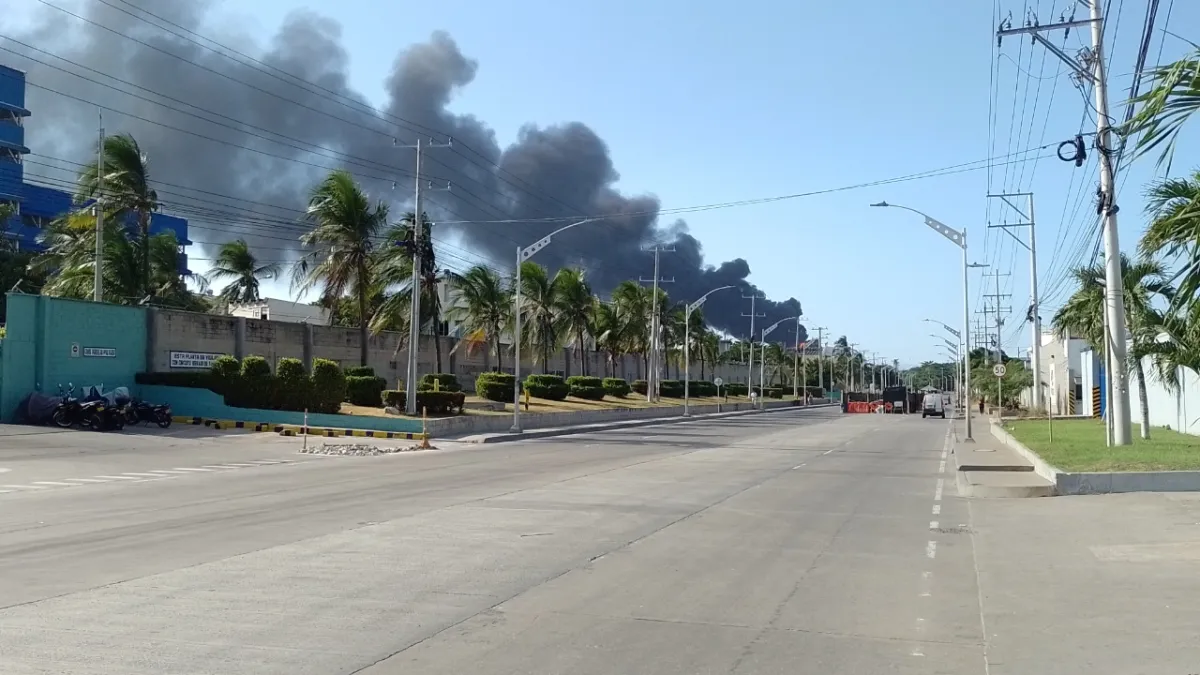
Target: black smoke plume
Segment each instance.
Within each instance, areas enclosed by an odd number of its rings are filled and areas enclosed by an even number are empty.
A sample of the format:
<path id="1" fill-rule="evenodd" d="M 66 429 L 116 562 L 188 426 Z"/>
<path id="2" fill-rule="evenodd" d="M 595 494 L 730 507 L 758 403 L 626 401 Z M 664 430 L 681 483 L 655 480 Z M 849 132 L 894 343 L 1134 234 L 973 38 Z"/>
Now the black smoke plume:
<path id="1" fill-rule="evenodd" d="M 536 259 L 552 269 L 568 264 L 583 266 L 596 291 L 606 293 L 623 280 L 652 276 L 653 257 L 643 250 L 652 245 L 674 245 L 675 252 L 662 255 L 662 276 L 675 278 L 665 288 L 675 300 L 691 300 L 720 285 L 738 287 L 712 295 L 703 311 L 709 324 L 736 337 L 748 336 L 750 303 L 741 296 L 758 293 L 743 258 L 706 266 L 701 246 L 682 220 L 660 224 L 658 199 L 651 195 L 624 196 L 613 187 L 618 179 L 607 145 L 584 123 L 523 127 L 515 144 L 501 149 L 491 128 L 474 116 L 454 114 L 446 108 L 457 91 L 471 83 L 478 67 L 444 31 L 400 50 L 386 82 L 387 104 L 378 110 L 348 85 L 349 61 L 338 22 L 303 10 L 289 15 L 266 45 L 221 21 L 211 2 L 160 0 L 115 0 L 77 4 L 54 0 L 79 18 L 45 5 L 35 10 L 33 23 L 16 26 L 1 22 L 0 62 L 28 71 L 27 145 L 34 149 L 25 173 L 69 188 L 75 162 L 85 162 L 94 148 L 98 106 L 104 107 L 107 132 L 133 134 L 148 154 L 165 212 L 190 218 L 191 237 L 204 251 L 233 237 L 245 237 L 264 259 L 295 259 L 300 215 L 309 188 L 332 168 L 347 167 L 371 195 L 392 202 L 395 213 L 411 209 L 413 152 L 399 147 L 418 140 L 453 141 L 453 148 L 427 151 L 422 173 L 435 183 L 451 182 L 453 190 L 429 194 L 425 207 L 432 216 L 445 264 L 461 269 L 476 262 L 510 270 L 517 245 L 526 245 L 570 221 L 455 224 L 451 222 L 565 218 L 579 214 L 612 216 L 565 232 Z M 784 301 L 758 300 L 756 329 L 798 313 L 801 304 L 793 298 Z M 796 337 L 789 321 L 771 336 L 785 343 Z"/>

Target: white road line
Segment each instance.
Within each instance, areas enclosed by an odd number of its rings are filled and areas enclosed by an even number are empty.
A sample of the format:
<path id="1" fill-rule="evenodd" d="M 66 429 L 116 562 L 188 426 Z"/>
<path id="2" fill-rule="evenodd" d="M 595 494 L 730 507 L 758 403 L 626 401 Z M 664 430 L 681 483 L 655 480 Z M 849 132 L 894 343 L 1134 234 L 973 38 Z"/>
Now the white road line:
<path id="1" fill-rule="evenodd" d="M 112 480 L 133 480 L 135 481 L 139 479 L 133 477 L 127 476 L 117 476 L 103 475 L 99 475 L 94 477 L 97 478 Z"/>
<path id="2" fill-rule="evenodd" d="M 94 478 L 71 478 L 62 480 L 67 481 L 74 483 L 105 483 L 110 481 L 102 479 Z"/>
<path id="3" fill-rule="evenodd" d="M 282 463 L 286 462 L 283 460 L 252 460 L 253 463 L 257 465 L 269 465 Z"/>
<path id="4" fill-rule="evenodd" d="M 214 469 L 201 468 L 176 468 L 175 471 L 188 472 L 210 472 Z"/>
<path id="5" fill-rule="evenodd" d="M 946 461 L 942 460 L 939 465 L 938 473 L 944 473 L 945 471 L 946 465 Z"/>
<path id="6" fill-rule="evenodd" d="M 0 494 L 4 494 L 14 492 L 14 490 L 0 490 Z"/>
<path id="7" fill-rule="evenodd" d="M 935 520 L 931 520 L 929 524 L 929 529 L 932 530 L 937 530 L 939 526 L 939 521 Z"/>
<path id="8" fill-rule="evenodd" d="M 227 469 L 234 468 L 229 466 L 223 465 L 203 465 L 202 468 L 213 470 L 214 469 Z"/>
<path id="9" fill-rule="evenodd" d="M 60 486 L 76 486 L 75 484 L 62 482 L 48 481 L 36 481 L 32 483 L 35 485 Z"/>
<path id="10" fill-rule="evenodd" d="M 16 490 L 36 490 L 49 489 L 43 486 L 33 485 L 0 485 L 0 488 L 8 488 Z"/>
<path id="11" fill-rule="evenodd" d="M 937 482 L 934 498 L 934 501 L 941 501 L 943 493 L 944 485 L 944 479 L 939 478 Z"/>
<path id="12" fill-rule="evenodd" d="M 792 470 L 797 470 L 805 466 L 803 463 L 796 466 L 792 467 Z"/>
<path id="13" fill-rule="evenodd" d="M 160 478 L 165 477 L 161 474 L 149 473 L 125 472 L 121 475 L 127 476 L 138 477 Z"/>
<path id="14" fill-rule="evenodd" d="M 936 552 L 937 542 L 932 540 L 927 542 L 926 553 L 927 557 L 931 559 L 935 558 Z"/>
<path id="15" fill-rule="evenodd" d="M 941 505 L 939 504 L 935 504 L 932 508 L 932 515 L 940 515 L 941 509 Z"/>
<path id="16" fill-rule="evenodd" d="M 168 475 L 174 475 L 186 473 L 188 472 L 185 470 L 155 470 L 150 473 L 160 474 L 165 476 Z"/>
<path id="17" fill-rule="evenodd" d="M 259 466 L 255 464 L 243 463 L 227 463 L 223 466 L 234 467 L 245 468 Z"/>
<path id="18" fill-rule="evenodd" d="M 827 452 L 822 453 L 823 455 L 827 455 L 833 452 L 836 448 L 835 449 L 831 449 L 826 451 Z"/>

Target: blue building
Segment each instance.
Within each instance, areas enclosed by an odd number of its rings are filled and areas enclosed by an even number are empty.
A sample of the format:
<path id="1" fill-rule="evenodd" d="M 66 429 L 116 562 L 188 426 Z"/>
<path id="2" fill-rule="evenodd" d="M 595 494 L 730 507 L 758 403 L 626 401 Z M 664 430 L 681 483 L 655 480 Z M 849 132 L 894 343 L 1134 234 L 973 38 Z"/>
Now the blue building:
<path id="1" fill-rule="evenodd" d="M 15 204 L 19 213 L 6 224 L 5 236 L 16 239 L 18 248 L 25 250 L 41 250 L 41 245 L 38 240 L 44 227 L 56 218 L 65 214 L 72 208 L 72 193 L 24 182 L 23 157 L 31 152 L 24 144 L 24 120 L 32 114 L 25 106 L 25 73 L 0 64 L 0 201 Z M 184 246 L 189 245 L 187 220 L 155 212 L 151 217 L 150 232 L 154 234 L 171 231 L 180 243 L 180 272 L 187 272 L 187 261 Z"/>

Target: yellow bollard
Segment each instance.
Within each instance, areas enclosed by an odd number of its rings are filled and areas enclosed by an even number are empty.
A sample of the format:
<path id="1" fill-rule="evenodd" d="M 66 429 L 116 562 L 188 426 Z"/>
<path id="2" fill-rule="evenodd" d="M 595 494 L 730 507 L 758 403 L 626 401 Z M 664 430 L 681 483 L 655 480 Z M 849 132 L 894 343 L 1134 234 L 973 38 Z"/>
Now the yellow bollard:
<path id="1" fill-rule="evenodd" d="M 420 446 L 421 449 L 433 449 L 429 442 L 427 427 L 427 410 L 423 405 L 422 410 L 422 442 Z"/>

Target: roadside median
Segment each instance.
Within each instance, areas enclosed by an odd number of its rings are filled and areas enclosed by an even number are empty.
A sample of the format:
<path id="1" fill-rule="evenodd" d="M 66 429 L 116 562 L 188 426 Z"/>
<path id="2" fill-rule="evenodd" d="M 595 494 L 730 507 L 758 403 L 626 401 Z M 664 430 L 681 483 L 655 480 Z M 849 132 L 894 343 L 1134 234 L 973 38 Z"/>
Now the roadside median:
<path id="1" fill-rule="evenodd" d="M 997 440 L 1027 460 L 1039 476 L 1054 484 L 1056 493 L 1062 495 L 1138 492 L 1157 492 L 1200 491 L 1200 438 L 1160 428 L 1151 429 L 1150 439 L 1141 439 L 1135 426 L 1133 446 L 1106 447 L 1104 422 L 1091 419 L 1057 419 L 1053 421 L 1053 441 L 1049 419 L 1035 420 L 1005 420 L 1001 423 L 991 422 L 991 433 Z"/>

